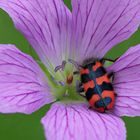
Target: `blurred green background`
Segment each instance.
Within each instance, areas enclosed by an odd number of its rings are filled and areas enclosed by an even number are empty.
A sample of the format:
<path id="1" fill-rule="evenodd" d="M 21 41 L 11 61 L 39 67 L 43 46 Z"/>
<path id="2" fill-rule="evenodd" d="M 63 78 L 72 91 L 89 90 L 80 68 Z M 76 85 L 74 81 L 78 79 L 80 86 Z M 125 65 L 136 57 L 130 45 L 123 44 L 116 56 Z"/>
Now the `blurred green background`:
<path id="1" fill-rule="evenodd" d="M 43 128 L 40 122 L 41 118 L 45 115 L 50 106 L 46 106 L 31 115 L 13 114 L 3 115 L 2 113 L 0 116 L 0 140 L 45 140 L 44 134 L 43 132 Z M 4 11 L 0 10 L 0 44 L 16 44 L 16 46 L 24 52 L 33 55 L 34 58 L 37 59 L 37 57 L 33 50 L 31 50 L 31 48 L 29 44 L 23 36 L 23 35 L 16 30 L 11 20 L 7 14 Z M 107 55 L 108 58 L 112 58 L 114 59 L 121 55 L 130 47 L 140 43 L 140 28 L 131 38 L 126 41 L 125 41 L 118 45 L 110 51 Z M 140 139 L 140 117 L 138 117 L 132 118 L 127 117 L 123 118 L 126 124 L 127 130 L 128 140 L 136 140 Z M 70 0 L 64 0 L 70 9 L 71 8 L 70 4 Z"/>

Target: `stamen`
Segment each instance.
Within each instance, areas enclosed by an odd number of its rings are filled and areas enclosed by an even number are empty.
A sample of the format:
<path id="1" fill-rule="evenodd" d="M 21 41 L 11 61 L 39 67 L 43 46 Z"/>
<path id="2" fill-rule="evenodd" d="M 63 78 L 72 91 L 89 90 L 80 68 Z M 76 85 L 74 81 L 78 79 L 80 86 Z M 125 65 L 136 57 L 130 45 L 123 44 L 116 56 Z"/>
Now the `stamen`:
<path id="1" fill-rule="evenodd" d="M 56 66 L 54 70 L 56 72 L 60 70 L 64 71 L 65 66 L 67 62 L 65 60 L 64 62 L 63 60 L 62 65 Z"/>
<path id="2" fill-rule="evenodd" d="M 57 82 L 62 86 L 65 86 L 65 83 L 61 81 Z"/>
<path id="3" fill-rule="evenodd" d="M 65 94 L 62 96 L 66 97 L 69 96 L 68 90 L 66 90 Z"/>
<path id="4" fill-rule="evenodd" d="M 60 70 L 61 68 L 62 70 L 62 66 L 60 65 L 56 67 L 55 67 L 54 71 L 56 72 Z"/>
<path id="5" fill-rule="evenodd" d="M 62 71 L 64 71 L 65 66 L 67 62 L 65 61 L 63 61 L 62 64 Z"/>
<path id="6" fill-rule="evenodd" d="M 63 81 L 59 81 L 55 80 L 55 79 L 52 75 L 51 77 L 54 83 L 58 85 L 65 86 L 65 83 Z"/>

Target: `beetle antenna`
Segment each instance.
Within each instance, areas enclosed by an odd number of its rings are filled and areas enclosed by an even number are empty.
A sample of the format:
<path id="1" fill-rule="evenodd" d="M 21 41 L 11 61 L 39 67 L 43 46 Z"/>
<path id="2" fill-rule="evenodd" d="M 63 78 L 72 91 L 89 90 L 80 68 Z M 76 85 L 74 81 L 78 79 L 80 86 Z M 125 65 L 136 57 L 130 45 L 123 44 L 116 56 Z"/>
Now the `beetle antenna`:
<path id="1" fill-rule="evenodd" d="M 77 62 L 72 59 L 68 59 L 68 62 L 74 65 L 76 68 L 77 69 L 79 70 L 79 67 L 83 67 L 77 63 Z"/>

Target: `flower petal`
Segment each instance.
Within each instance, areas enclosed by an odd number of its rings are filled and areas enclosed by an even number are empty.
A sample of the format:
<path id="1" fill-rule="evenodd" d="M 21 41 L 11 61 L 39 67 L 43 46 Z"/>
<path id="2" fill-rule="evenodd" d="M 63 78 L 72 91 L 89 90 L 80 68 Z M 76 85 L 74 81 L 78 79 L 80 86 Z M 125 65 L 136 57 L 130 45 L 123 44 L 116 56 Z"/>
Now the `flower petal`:
<path id="1" fill-rule="evenodd" d="M 78 60 L 80 61 L 84 59 L 89 57 L 97 57 L 102 58 L 106 53 L 108 51 L 115 45 L 126 39 L 132 35 L 137 29 L 139 24 L 140 24 L 140 0 L 72 0 L 73 10 L 72 15 L 73 13 L 73 24 L 74 34 L 73 34 L 76 43 L 72 46 L 76 46 L 76 55 Z"/>
<path id="2" fill-rule="evenodd" d="M 140 45 L 138 45 L 138 46 L 130 48 L 125 54 L 116 61 L 113 65 L 108 68 L 108 71 L 111 72 L 111 71 L 115 72 L 115 78 L 113 82 L 115 91 L 117 95 L 116 103 L 115 108 L 115 114 L 122 116 L 140 116 Z"/>
<path id="3" fill-rule="evenodd" d="M 80 103 L 68 105 L 63 104 L 59 103 L 55 103 L 50 110 L 42 120 L 42 124 L 44 125 L 45 131 L 46 136 L 47 140 L 65 140 L 63 139 L 70 140 L 91 140 L 89 139 L 96 140 L 125 140 L 126 138 L 126 133 L 125 126 L 122 120 L 121 119 L 110 114 L 103 114 L 95 112 L 87 108 L 89 107 L 85 104 L 80 104 Z"/>
<path id="4" fill-rule="evenodd" d="M 14 46 L 12 45 L 0 45 L 0 112 L 3 113 L 16 113 L 16 112 L 29 114 L 37 110 L 44 105 L 50 103 L 54 100 L 51 94 L 50 95 L 50 90 L 49 88 L 44 74 L 39 67 L 35 61 L 29 56 L 23 53 Z"/>
<path id="5" fill-rule="evenodd" d="M 31 44 L 38 54 L 40 58 L 42 61 L 47 66 L 54 64 L 55 66 L 61 63 L 64 58 L 65 60 L 66 55 L 69 51 L 69 44 L 70 46 L 69 40 L 71 20 L 71 14 L 67 7 L 64 4 L 62 0 L 41 0 L 41 2 L 38 0 L 7 0 L 1 0 L 0 3 L 0 7 L 7 12 L 11 17 L 12 18 L 17 29 L 21 31 L 25 36 Z"/>

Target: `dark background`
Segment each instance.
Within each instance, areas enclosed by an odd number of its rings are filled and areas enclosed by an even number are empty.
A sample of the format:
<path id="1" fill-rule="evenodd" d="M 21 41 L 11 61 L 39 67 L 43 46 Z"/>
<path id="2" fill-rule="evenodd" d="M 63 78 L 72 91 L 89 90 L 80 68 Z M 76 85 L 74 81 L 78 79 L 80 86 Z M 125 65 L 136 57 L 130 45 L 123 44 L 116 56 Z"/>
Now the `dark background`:
<path id="1" fill-rule="evenodd" d="M 43 128 L 40 122 L 41 118 L 45 115 L 50 106 L 46 106 L 31 115 L 13 114 L 5 115 L 1 114 L 0 117 L 0 140 L 45 140 L 44 134 L 43 132 Z M 31 54 L 36 60 L 38 58 L 37 57 L 33 50 L 31 50 L 31 48 L 29 44 L 23 36 L 23 35 L 16 30 L 11 20 L 7 14 L 4 11 L 0 10 L 0 44 L 16 44 L 16 46 L 24 52 L 27 53 Z M 108 58 L 112 58 L 114 59 L 121 55 L 130 47 L 140 43 L 140 28 L 131 38 L 118 45 L 110 51 L 107 55 Z M 140 117 L 135 117 L 131 118 L 127 117 L 123 118 L 126 124 L 127 130 L 128 140 L 139 140 L 140 138 Z M 71 8 L 70 4 L 70 0 L 64 0 L 70 9 Z"/>

